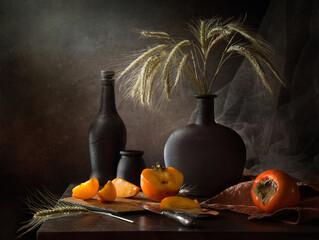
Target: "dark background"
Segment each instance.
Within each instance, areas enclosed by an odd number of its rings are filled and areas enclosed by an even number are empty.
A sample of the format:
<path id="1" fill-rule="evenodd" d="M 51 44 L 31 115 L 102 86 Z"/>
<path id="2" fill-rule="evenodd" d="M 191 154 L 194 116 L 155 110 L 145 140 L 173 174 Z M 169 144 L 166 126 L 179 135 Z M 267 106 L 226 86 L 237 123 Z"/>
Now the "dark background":
<path id="1" fill-rule="evenodd" d="M 33 191 L 44 186 L 60 196 L 71 182 L 79 182 L 88 179 L 90 171 L 88 144 L 88 128 L 98 111 L 100 99 L 100 70 L 111 70 L 114 63 L 123 55 L 141 49 L 147 45 L 134 32 L 135 28 L 168 32 L 174 36 L 185 36 L 186 23 L 194 17 L 207 18 L 218 16 L 225 18 L 242 16 L 247 13 L 246 23 L 259 31 L 261 35 L 274 44 L 278 65 L 290 84 L 287 89 L 277 88 L 275 101 L 271 101 L 271 111 L 276 114 L 276 119 L 286 119 L 273 123 L 273 131 L 279 135 L 270 134 L 273 145 L 268 145 L 267 151 L 258 151 L 254 144 L 258 142 L 262 145 L 262 141 L 252 141 L 246 136 L 251 136 L 251 132 L 237 127 L 242 125 L 238 124 L 233 128 L 241 134 L 249 150 L 246 172 L 254 174 L 270 168 L 281 168 L 299 178 L 314 182 L 318 181 L 318 88 L 318 28 L 318 4 L 314 1 L 245 1 L 216 0 L 158 1 L 143 0 L 129 1 L 119 0 L 61 1 L 33 1 L 1 0 L 0 5 L 1 46 L 0 65 L 0 124 L 1 218 L 0 239 L 12 239 L 19 223 L 30 216 L 23 212 L 24 205 L 21 199 L 27 195 L 27 189 Z M 145 151 L 145 162 L 148 167 L 157 161 L 163 162 L 163 150 L 165 142 L 170 134 L 179 127 L 186 125 L 195 107 L 192 90 L 186 84 L 184 96 L 175 96 L 170 104 L 162 111 L 152 112 L 137 107 L 129 101 L 123 99 L 122 93 L 116 84 L 116 98 L 118 111 L 126 125 L 128 133 L 127 149 L 137 149 Z M 223 114 L 221 107 L 224 94 L 223 90 L 240 68 L 243 59 L 239 58 L 230 62 L 222 72 L 224 82 L 217 83 L 215 91 L 221 91 L 221 99 L 217 108 L 221 121 L 232 128 L 235 112 L 238 120 L 240 109 L 247 109 L 248 104 L 233 104 L 231 114 Z M 285 150 L 275 151 L 276 155 L 269 155 L 268 150 L 278 147 L 278 136 L 285 136 Z M 252 92 L 241 88 L 241 94 L 236 93 L 237 99 L 245 99 Z M 35 239 L 35 230 L 23 238 Z M 253 110 L 249 116 L 253 123 L 255 118 Z M 264 108 L 270 105 L 265 98 Z M 263 123 L 258 127 L 264 129 Z"/>

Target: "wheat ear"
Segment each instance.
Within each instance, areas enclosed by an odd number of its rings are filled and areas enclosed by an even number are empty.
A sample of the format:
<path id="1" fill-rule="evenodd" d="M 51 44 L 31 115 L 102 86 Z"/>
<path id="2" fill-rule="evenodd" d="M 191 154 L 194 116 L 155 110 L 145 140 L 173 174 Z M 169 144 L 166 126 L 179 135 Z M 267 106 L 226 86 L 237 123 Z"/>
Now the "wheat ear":
<path id="1" fill-rule="evenodd" d="M 167 98 L 170 100 L 170 93 L 169 76 L 169 71 L 168 71 L 170 66 L 173 61 L 173 60 L 176 55 L 184 46 L 191 45 L 191 41 L 187 40 L 184 40 L 179 43 L 173 48 L 168 56 L 163 69 L 162 76 L 162 81 L 165 87 L 165 90 Z"/>
<path id="2" fill-rule="evenodd" d="M 162 50 L 168 46 L 165 44 L 160 44 L 162 45 L 158 45 L 152 48 L 141 55 L 136 59 L 127 67 L 124 70 L 121 74 L 120 77 L 122 76 L 135 67 L 139 64 L 147 59 L 154 54 Z"/>
<path id="3" fill-rule="evenodd" d="M 287 87 L 287 84 L 285 79 L 284 78 L 277 70 L 274 66 L 267 58 L 264 54 L 259 51 L 255 51 L 255 55 L 269 68 L 277 80 L 285 87 Z"/>
<path id="4" fill-rule="evenodd" d="M 201 19 L 200 24 L 200 33 L 199 31 L 200 37 L 200 43 L 202 52 L 205 56 L 206 48 L 206 44 L 207 46 L 206 39 L 206 25 L 205 21 L 202 21 Z"/>
<path id="5" fill-rule="evenodd" d="M 137 80 L 132 89 L 130 92 L 131 97 L 134 98 L 138 92 L 140 88 L 141 82 L 141 78 L 139 77 L 138 76 Z"/>
<path id="6" fill-rule="evenodd" d="M 154 62 L 160 57 L 157 56 L 152 56 L 146 61 L 142 68 L 139 76 L 140 88 L 140 101 L 143 105 L 145 102 L 145 94 L 147 90 L 146 89 L 147 74 L 152 70 L 154 66 Z"/>
<path id="7" fill-rule="evenodd" d="M 189 55 L 184 55 L 184 56 L 180 62 L 178 68 L 176 77 L 175 82 L 173 87 L 176 87 L 180 80 L 185 67 L 187 62 L 189 58 Z"/>
<path id="8" fill-rule="evenodd" d="M 50 219 L 54 219 L 67 216 L 90 213 L 106 215 L 112 217 L 128 222 L 133 223 L 133 221 L 122 217 L 111 214 L 111 213 L 89 210 L 83 207 L 70 202 L 60 201 L 59 202 L 58 197 L 53 194 L 46 189 L 44 189 L 44 192 L 40 192 L 39 190 L 35 193 L 26 198 L 26 204 L 28 208 L 33 216 L 31 219 L 22 223 L 23 225 L 16 231 L 21 233 L 16 237 L 19 238 L 38 227 L 46 221 Z"/>
<path id="9" fill-rule="evenodd" d="M 156 38 L 171 40 L 173 40 L 171 36 L 165 32 L 161 32 L 147 31 L 141 31 L 140 33 L 143 37 Z"/>
<path id="10" fill-rule="evenodd" d="M 49 219 L 53 219 L 66 216 L 77 214 L 82 214 L 90 211 L 80 206 L 73 205 L 75 204 L 69 203 L 59 202 L 57 197 L 45 189 L 45 192 L 43 193 L 39 191 L 34 194 L 33 193 L 33 197 L 28 197 L 26 200 L 26 204 L 31 212 L 33 216 L 31 219 L 23 223 L 23 225 L 19 228 L 17 232 L 21 232 L 20 233 L 17 238 L 19 238 L 25 234 L 33 230 Z M 33 199 L 36 198 L 36 200 Z"/>
<path id="11" fill-rule="evenodd" d="M 223 27 L 213 27 L 215 28 L 210 29 L 207 35 L 209 39 L 210 38 L 213 37 L 218 34 L 218 35 L 225 31 L 225 28 Z"/>
<path id="12" fill-rule="evenodd" d="M 209 44 L 207 52 L 208 53 L 221 41 L 226 37 L 231 34 L 231 32 L 227 30 L 220 31 L 218 30 L 219 35 L 216 38 L 212 39 L 210 43 Z M 215 35 L 217 33 L 216 31 Z"/>
<path id="13" fill-rule="evenodd" d="M 160 59 L 160 58 L 155 61 L 154 62 L 154 66 L 149 74 L 148 79 L 148 84 L 147 97 L 147 105 L 149 106 L 151 105 L 151 101 L 153 89 L 155 81 L 157 78 L 157 76 L 162 66 L 162 62 Z"/>
<path id="14" fill-rule="evenodd" d="M 233 45 L 229 47 L 227 51 L 228 53 L 235 52 L 236 52 L 241 55 L 248 59 L 252 66 L 255 71 L 260 78 L 265 87 L 269 90 L 268 91 L 272 93 L 272 90 L 266 77 L 265 73 L 257 60 L 249 50 L 249 49 L 244 46 L 237 45 Z"/>
<path id="15" fill-rule="evenodd" d="M 228 23 L 226 27 L 232 31 L 234 31 L 240 34 L 241 35 L 253 44 L 257 48 L 263 51 L 264 52 L 271 52 L 271 50 L 267 43 L 263 41 L 262 40 L 252 36 L 252 34 L 250 33 L 242 27 L 242 26 L 235 23 Z"/>

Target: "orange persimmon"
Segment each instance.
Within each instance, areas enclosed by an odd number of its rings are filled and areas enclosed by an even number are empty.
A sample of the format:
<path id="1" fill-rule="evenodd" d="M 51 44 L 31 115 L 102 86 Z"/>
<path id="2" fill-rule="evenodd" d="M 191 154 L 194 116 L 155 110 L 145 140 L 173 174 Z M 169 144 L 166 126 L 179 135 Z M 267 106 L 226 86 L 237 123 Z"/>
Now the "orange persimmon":
<path id="1" fill-rule="evenodd" d="M 144 169 L 141 174 L 140 185 L 141 183 L 141 188 L 144 194 L 150 199 L 154 201 L 160 201 L 166 197 L 176 195 L 179 191 L 183 183 L 184 178 L 183 174 L 176 169 L 172 167 L 167 168 L 163 167 L 158 163 L 154 167 L 153 165 L 153 169 Z"/>
<path id="2" fill-rule="evenodd" d="M 99 183 L 97 179 L 95 178 L 91 178 L 91 179 L 73 188 L 72 192 L 72 196 L 76 198 L 83 199 L 85 200 L 94 197 L 97 193 L 99 189 Z"/>
<path id="3" fill-rule="evenodd" d="M 116 189 L 112 181 L 108 181 L 103 188 L 99 191 L 98 190 L 97 196 L 98 194 L 98 200 L 103 201 L 111 202 L 115 200 L 117 195 L 116 193 Z"/>
<path id="4" fill-rule="evenodd" d="M 260 209 L 265 212 L 274 212 L 280 209 L 284 208 L 293 207 L 297 206 L 300 200 L 300 192 L 298 187 L 296 183 L 293 178 L 286 173 L 282 171 L 278 170 L 269 170 L 260 174 L 255 180 L 251 189 L 251 193 L 252 199 L 255 205 Z"/>
<path id="5" fill-rule="evenodd" d="M 186 209 L 201 208 L 200 204 L 197 199 L 193 199 L 195 200 L 189 198 L 178 196 L 170 196 L 161 200 L 161 204 L 160 205 L 162 209 L 175 210 L 182 209 Z"/>
<path id="6" fill-rule="evenodd" d="M 138 194 L 140 190 L 140 188 L 132 183 L 129 182 L 119 177 L 116 178 L 112 180 L 112 182 L 114 184 L 116 191 L 117 197 L 124 197 L 122 198 L 132 197 Z"/>

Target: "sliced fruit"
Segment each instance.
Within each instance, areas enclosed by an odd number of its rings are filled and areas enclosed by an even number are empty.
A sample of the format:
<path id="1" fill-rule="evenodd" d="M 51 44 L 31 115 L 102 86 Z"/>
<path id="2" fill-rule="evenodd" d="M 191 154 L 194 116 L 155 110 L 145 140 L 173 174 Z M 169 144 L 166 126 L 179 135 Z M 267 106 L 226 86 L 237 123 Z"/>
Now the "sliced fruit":
<path id="1" fill-rule="evenodd" d="M 129 182 L 119 177 L 116 178 L 112 180 L 112 182 L 114 184 L 116 191 L 117 197 L 124 197 L 124 198 L 128 197 L 132 197 L 138 194 L 140 190 L 140 188 L 132 183 Z"/>
<path id="2" fill-rule="evenodd" d="M 160 205 L 162 209 L 168 209 L 173 210 L 182 209 L 186 209 L 201 208 L 201 207 L 198 201 L 195 198 L 194 200 L 189 198 L 178 196 L 172 196 L 164 198 L 161 202 L 161 205 Z"/>
<path id="3" fill-rule="evenodd" d="M 94 197 L 97 193 L 99 189 L 99 183 L 97 179 L 95 178 L 91 178 L 91 179 L 73 188 L 72 192 L 72 196 L 76 198 L 83 199 L 85 200 Z"/>
<path id="4" fill-rule="evenodd" d="M 116 189 L 112 181 L 108 181 L 103 188 L 99 191 L 98 190 L 97 196 L 98 194 L 98 200 L 103 201 L 111 202 L 115 200 L 117 195 L 116 194 Z"/>
<path id="5" fill-rule="evenodd" d="M 160 201 L 166 197 L 176 195 L 181 187 L 182 186 L 184 177 L 183 174 L 176 169 L 171 167 L 166 168 L 161 166 L 159 162 L 151 169 L 144 169 L 141 174 L 141 187 L 144 194 L 150 199 L 154 201 Z"/>

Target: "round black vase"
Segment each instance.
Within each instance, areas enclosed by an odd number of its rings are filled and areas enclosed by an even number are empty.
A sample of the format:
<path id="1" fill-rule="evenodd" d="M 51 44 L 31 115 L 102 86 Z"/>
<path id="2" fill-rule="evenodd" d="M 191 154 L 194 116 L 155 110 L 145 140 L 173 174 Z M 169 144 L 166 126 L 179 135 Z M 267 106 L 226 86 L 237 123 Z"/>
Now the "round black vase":
<path id="1" fill-rule="evenodd" d="M 138 186 L 140 186 L 140 176 L 142 171 L 146 168 L 145 163 L 143 157 L 144 152 L 142 151 L 130 150 L 126 150 L 124 151 L 120 151 L 121 157 L 117 169 L 117 177 L 120 177 Z"/>
<path id="2" fill-rule="evenodd" d="M 246 157 L 246 151 L 244 143 L 240 136 L 234 130 L 216 123 L 214 116 L 214 99 L 217 95 L 196 95 L 197 100 L 196 117 L 195 123 L 179 129 L 172 133 L 165 144 L 164 153 L 164 158 L 166 167 L 173 167 L 184 173 L 184 185 L 194 187 L 194 194 L 198 197 L 212 197 L 228 187 L 239 182 L 244 169 Z"/>

